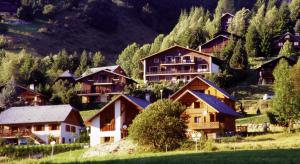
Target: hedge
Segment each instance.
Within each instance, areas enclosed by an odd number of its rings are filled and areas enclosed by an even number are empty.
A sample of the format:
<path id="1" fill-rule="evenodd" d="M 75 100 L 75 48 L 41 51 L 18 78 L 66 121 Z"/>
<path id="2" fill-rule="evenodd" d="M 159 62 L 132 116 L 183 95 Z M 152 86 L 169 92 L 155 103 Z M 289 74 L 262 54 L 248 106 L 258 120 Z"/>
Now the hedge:
<path id="1" fill-rule="evenodd" d="M 51 145 L 29 145 L 19 146 L 9 145 L 7 146 L 1 146 L 0 149 L 0 156 L 5 156 L 13 158 L 17 158 L 26 157 L 32 156 L 38 154 L 43 154 L 43 156 L 51 155 L 52 147 Z M 55 154 L 72 150 L 82 149 L 84 144 L 58 144 L 54 146 L 54 154 Z"/>

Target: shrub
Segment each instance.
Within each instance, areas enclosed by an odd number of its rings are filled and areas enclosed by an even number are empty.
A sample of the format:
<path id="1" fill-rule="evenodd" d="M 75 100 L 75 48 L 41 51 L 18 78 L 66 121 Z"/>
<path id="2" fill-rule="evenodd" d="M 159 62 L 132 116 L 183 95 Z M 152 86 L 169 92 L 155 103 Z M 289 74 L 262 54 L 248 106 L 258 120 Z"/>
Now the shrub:
<path id="1" fill-rule="evenodd" d="M 164 150 L 167 145 L 168 150 L 172 150 L 179 146 L 179 143 L 183 141 L 186 137 L 185 134 L 186 130 L 185 119 L 180 118 L 185 109 L 184 106 L 177 102 L 173 102 L 170 100 L 160 100 L 147 107 L 144 112 L 137 116 L 133 121 L 133 122 L 129 128 L 129 137 L 131 138 L 139 144 L 152 146 L 155 150 Z"/>
<path id="2" fill-rule="evenodd" d="M 238 142 L 242 140 L 242 137 L 237 136 L 233 136 L 231 137 L 223 137 L 221 138 L 221 142 L 226 142 L 224 143 L 233 142 Z"/>
<path id="3" fill-rule="evenodd" d="M 0 35 L 0 47 L 1 49 L 6 47 L 8 43 L 7 39 L 2 35 L 1 37 Z"/>
<path id="4" fill-rule="evenodd" d="M 215 140 L 209 139 L 205 142 L 203 150 L 210 151 L 215 151 L 219 149 L 215 146 L 214 141 Z"/>
<path id="5" fill-rule="evenodd" d="M 36 154 L 41 153 L 44 155 L 50 155 L 51 153 L 52 148 L 51 145 L 31 145 L 17 146 L 9 145 L 7 146 L 1 146 L 0 149 L 0 156 L 7 156 L 13 158 L 18 158 L 30 156 Z M 56 144 L 54 148 L 54 152 L 55 154 L 72 150 L 82 149 L 84 145 L 80 144 Z"/>

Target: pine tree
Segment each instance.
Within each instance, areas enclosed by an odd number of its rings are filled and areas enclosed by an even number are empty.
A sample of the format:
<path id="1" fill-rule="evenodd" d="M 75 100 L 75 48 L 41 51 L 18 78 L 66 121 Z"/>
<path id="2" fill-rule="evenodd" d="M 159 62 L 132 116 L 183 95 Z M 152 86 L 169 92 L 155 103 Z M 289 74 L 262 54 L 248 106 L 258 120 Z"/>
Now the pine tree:
<path id="1" fill-rule="evenodd" d="M 249 11 L 244 8 L 237 12 L 232 20 L 231 24 L 229 26 L 228 31 L 233 34 L 235 34 L 239 36 L 244 36 L 246 32 L 248 23 L 250 16 Z"/>
<path id="2" fill-rule="evenodd" d="M 282 3 L 279 9 L 279 26 L 278 28 L 280 33 L 289 32 L 293 30 L 293 23 L 290 17 L 290 11 L 287 3 L 285 2 L 283 3 Z"/>
<path id="3" fill-rule="evenodd" d="M 294 50 L 291 42 L 287 40 L 284 44 L 279 53 L 279 56 L 285 56 L 290 57 L 294 55 L 295 55 L 295 51 Z"/>
<path id="4" fill-rule="evenodd" d="M 132 76 L 132 74 L 133 66 L 134 66 L 133 62 L 140 62 L 138 61 L 133 61 L 132 58 L 134 54 L 139 48 L 139 46 L 135 43 L 132 44 L 128 46 L 123 50 L 119 56 L 119 57 L 116 63 L 122 67 L 125 71 L 128 76 Z"/>
<path id="5" fill-rule="evenodd" d="M 162 34 L 161 34 L 157 36 L 154 41 L 151 45 L 151 49 L 150 50 L 149 55 L 152 54 L 157 53 L 160 49 L 162 43 L 164 39 L 164 35 Z"/>
<path id="6" fill-rule="evenodd" d="M 300 19 L 298 19 L 294 27 L 295 34 L 296 33 L 300 33 Z"/>
<path id="7" fill-rule="evenodd" d="M 289 132 L 291 132 L 291 131 L 296 120 L 300 119 L 300 109 L 298 105 L 299 103 L 297 99 L 298 94 L 295 90 L 295 87 L 293 83 L 292 76 L 293 73 L 291 71 L 288 64 L 285 60 L 281 60 L 275 69 L 273 73 L 275 79 L 274 86 L 274 92 L 275 94 L 273 98 L 273 103 L 272 108 L 276 115 L 277 115 L 277 119 L 287 123 Z"/>
<path id="8" fill-rule="evenodd" d="M 88 70 L 88 54 L 86 50 L 84 50 L 81 55 L 80 58 L 80 62 L 79 66 L 75 72 L 75 75 L 78 76 L 79 76 L 83 73 Z"/>
<path id="9" fill-rule="evenodd" d="M 297 21 L 295 20 L 300 19 L 300 0 L 292 0 L 290 4 L 289 3 L 289 7 L 291 14 L 291 18 L 293 21 Z"/>
<path id="10" fill-rule="evenodd" d="M 238 40 L 236 43 L 235 47 L 233 51 L 233 54 L 230 60 L 230 67 L 236 69 L 246 69 L 248 64 L 248 61 L 247 56 L 245 51 L 241 40 Z"/>
<path id="11" fill-rule="evenodd" d="M 105 60 L 105 58 L 99 50 L 98 52 L 97 52 L 94 54 L 92 62 L 93 62 L 93 67 L 97 67 L 104 66 Z"/>
<path id="12" fill-rule="evenodd" d="M 246 35 L 245 49 L 247 53 L 248 56 L 255 57 L 260 56 L 261 54 L 259 46 L 260 44 L 260 39 L 259 35 L 255 26 L 251 25 L 248 29 Z"/>

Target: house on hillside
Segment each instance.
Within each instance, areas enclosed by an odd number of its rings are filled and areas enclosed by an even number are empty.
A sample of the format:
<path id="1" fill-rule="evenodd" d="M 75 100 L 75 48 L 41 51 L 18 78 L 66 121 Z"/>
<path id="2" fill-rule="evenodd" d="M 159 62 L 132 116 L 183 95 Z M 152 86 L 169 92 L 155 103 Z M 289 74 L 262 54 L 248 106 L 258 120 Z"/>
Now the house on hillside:
<path id="1" fill-rule="evenodd" d="M 222 61 L 208 54 L 176 45 L 167 49 L 149 56 L 142 59 L 141 60 L 143 64 L 143 74 L 144 82 L 147 83 L 166 81 L 177 82 L 181 81 L 186 82 L 197 76 L 203 76 L 206 74 L 218 73 L 219 69 L 222 64 Z"/>
<path id="2" fill-rule="evenodd" d="M 185 105 L 186 109 L 185 113 L 189 118 L 187 122 L 188 130 L 188 136 L 192 133 L 196 131 L 203 131 L 207 136 L 212 138 L 216 138 L 223 135 L 227 132 L 235 132 L 235 119 L 241 116 L 235 109 L 235 104 L 237 100 L 228 93 L 211 82 L 203 78 L 199 77 L 196 77 L 172 95 L 170 99 L 181 103 Z"/>
<path id="3" fill-rule="evenodd" d="M 111 101 L 97 112 L 97 113 L 85 122 L 91 126 L 90 137 L 90 142 L 91 146 L 93 146 L 109 142 L 115 142 L 120 140 L 128 135 L 128 131 L 127 130 L 130 125 L 135 117 L 146 108 L 149 104 L 149 102 L 145 100 L 122 94 L 117 97 Z"/>
<path id="4" fill-rule="evenodd" d="M 215 35 L 215 37 L 204 43 L 199 46 L 199 51 L 205 53 L 212 54 L 219 53 L 225 48 L 229 41 L 232 36 L 234 40 L 235 39 L 239 39 L 240 37 L 236 35 L 226 32 L 220 32 Z"/>
<path id="5" fill-rule="evenodd" d="M 273 72 L 275 68 L 281 59 L 282 60 L 286 60 L 289 64 L 291 66 L 295 64 L 296 64 L 297 60 L 296 62 L 294 59 L 283 56 L 279 57 L 278 57 L 263 64 L 259 67 L 256 70 L 256 71 L 258 75 L 258 84 L 263 85 L 268 84 L 272 84 L 274 83 L 274 79 Z"/>
<path id="6" fill-rule="evenodd" d="M 82 103 L 90 103 L 107 102 L 114 95 L 122 93 L 126 85 L 132 84 L 136 82 L 135 81 L 127 76 L 122 68 L 118 65 L 113 65 L 115 66 L 112 66 L 92 68 L 88 70 L 84 73 L 78 78 L 76 79 L 76 83 L 80 84 L 81 88 L 78 92 L 78 97 L 79 95 L 82 99 Z"/>
<path id="7" fill-rule="evenodd" d="M 221 19 L 221 25 L 220 30 L 223 31 L 227 31 L 228 28 L 231 23 L 234 16 L 233 14 L 227 12 L 227 13 L 222 14 Z"/>
<path id="8" fill-rule="evenodd" d="M 55 81 L 60 81 L 58 80 L 67 81 L 71 84 L 74 84 L 76 80 L 76 78 L 73 73 L 72 73 L 68 70 L 67 70 L 61 74 L 57 77 Z"/>
<path id="9" fill-rule="evenodd" d="M 273 40 L 273 47 L 275 50 L 275 51 L 279 52 L 280 50 L 283 46 L 286 41 L 290 41 L 292 44 L 294 50 L 299 51 L 300 51 L 300 34 L 298 33 L 293 34 L 289 32 L 288 32 L 284 34 L 276 37 Z"/>
<path id="10" fill-rule="evenodd" d="M 81 117 L 78 111 L 69 105 L 50 105 L 48 106 L 34 106 L 12 107 L 0 113 L 0 138 L 5 140 L 9 143 L 14 143 L 25 144 L 30 143 L 30 140 L 35 142 L 37 144 L 49 144 L 50 142 L 49 137 L 51 136 L 55 138 L 56 143 L 73 143 L 80 134 L 80 130 L 82 129 L 84 125 Z"/>
<path id="11" fill-rule="evenodd" d="M 47 97 L 40 93 L 35 91 L 33 85 L 30 85 L 30 88 L 28 88 L 18 84 L 15 84 L 14 87 L 17 95 L 18 101 L 25 104 L 26 105 L 43 105 L 47 104 L 48 100 Z M 6 85 L 2 85 L 1 87 L 0 85 L 0 91 L 2 92 Z"/>

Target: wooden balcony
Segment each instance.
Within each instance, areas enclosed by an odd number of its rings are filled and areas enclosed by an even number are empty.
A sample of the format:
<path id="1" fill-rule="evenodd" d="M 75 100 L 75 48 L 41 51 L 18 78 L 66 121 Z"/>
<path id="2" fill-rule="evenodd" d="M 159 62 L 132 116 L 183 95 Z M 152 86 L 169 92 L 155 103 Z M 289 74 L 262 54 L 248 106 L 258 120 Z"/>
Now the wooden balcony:
<path id="1" fill-rule="evenodd" d="M 101 90 L 97 90 L 95 91 L 89 90 L 81 90 L 77 91 L 77 94 L 80 96 L 96 95 L 107 94 L 120 93 L 121 91 L 122 90 L 113 89 L 115 90 L 109 89 L 105 89 Z"/>
<path id="2" fill-rule="evenodd" d="M 0 139 L 1 137 L 4 138 L 15 137 L 20 136 L 24 136 L 22 137 L 27 136 L 31 136 L 32 134 L 31 130 L 25 129 L 23 130 L 0 130 Z"/>
<path id="3" fill-rule="evenodd" d="M 194 60 L 186 60 L 182 59 L 180 60 L 176 60 L 166 61 L 159 63 L 162 65 L 186 65 L 195 64 Z"/>
<path id="4" fill-rule="evenodd" d="M 209 70 L 207 69 L 201 69 L 195 70 L 189 69 L 191 70 L 178 70 L 162 71 L 158 71 L 152 72 L 150 71 L 146 72 L 146 76 L 149 75 L 169 75 L 184 74 L 194 74 L 209 73 Z"/>
<path id="5" fill-rule="evenodd" d="M 94 85 L 112 85 L 115 83 L 111 80 L 96 80 L 95 82 L 94 80 Z"/>
<path id="6" fill-rule="evenodd" d="M 188 126 L 189 129 L 220 129 L 224 126 L 222 124 L 224 123 L 216 122 L 209 122 L 203 123 L 205 122 L 201 122 L 199 123 L 189 123 Z"/>

